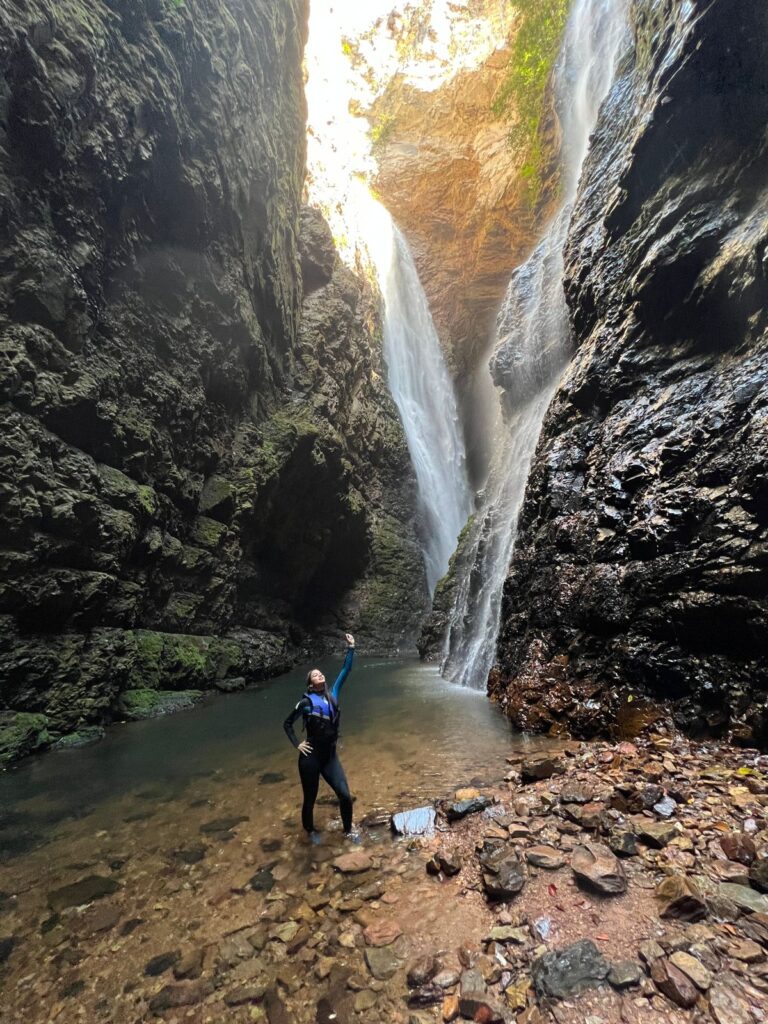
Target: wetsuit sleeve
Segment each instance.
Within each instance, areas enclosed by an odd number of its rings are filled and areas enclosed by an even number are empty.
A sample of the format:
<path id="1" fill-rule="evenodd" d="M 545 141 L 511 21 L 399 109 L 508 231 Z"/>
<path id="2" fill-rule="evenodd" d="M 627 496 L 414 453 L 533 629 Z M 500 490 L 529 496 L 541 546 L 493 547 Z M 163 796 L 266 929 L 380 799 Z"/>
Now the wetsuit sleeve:
<path id="1" fill-rule="evenodd" d="M 354 648 L 348 648 L 344 663 L 340 672 L 334 683 L 331 691 L 331 695 L 334 701 L 337 701 L 342 687 L 352 667 L 354 656 Z"/>
<path id="2" fill-rule="evenodd" d="M 298 748 L 300 742 L 295 733 L 294 728 L 294 723 L 303 716 L 304 712 L 310 707 L 310 703 L 306 698 L 302 698 L 283 723 L 284 731 L 295 748 Z"/>

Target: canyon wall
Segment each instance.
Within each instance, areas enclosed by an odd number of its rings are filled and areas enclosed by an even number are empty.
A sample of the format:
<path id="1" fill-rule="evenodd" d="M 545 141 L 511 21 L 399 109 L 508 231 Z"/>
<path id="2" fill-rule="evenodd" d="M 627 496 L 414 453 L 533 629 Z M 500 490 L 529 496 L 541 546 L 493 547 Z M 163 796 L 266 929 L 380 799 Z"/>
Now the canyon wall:
<path id="1" fill-rule="evenodd" d="M 340 266 L 323 218 L 299 205 L 304 176 L 305 110 L 301 65 L 307 19 L 304 0 L 31 0 L 22 7 L 4 5 L 0 23 L 1 115 L 0 399 L 4 423 L 0 451 L 0 759 L 89 736 L 116 715 L 134 717 L 191 702 L 203 688 L 231 689 L 282 670 L 314 644 L 338 644 L 339 628 L 359 628 L 371 648 L 386 649 L 410 639 L 425 596 L 423 572 L 412 530 L 412 481 L 402 431 L 382 380 L 377 303 L 367 284 Z"/>
<path id="2" fill-rule="evenodd" d="M 530 475 L 514 557 L 504 591 L 503 626 L 488 690 L 521 729 L 568 729 L 582 735 L 631 725 L 642 696 L 669 701 L 679 723 L 694 731 L 724 733 L 747 744 L 768 742 L 768 295 L 766 252 L 768 245 L 768 9 L 734 0 L 634 0 L 632 11 L 635 44 L 601 113 L 580 185 L 566 248 L 566 291 L 576 352 L 547 415 Z"/>

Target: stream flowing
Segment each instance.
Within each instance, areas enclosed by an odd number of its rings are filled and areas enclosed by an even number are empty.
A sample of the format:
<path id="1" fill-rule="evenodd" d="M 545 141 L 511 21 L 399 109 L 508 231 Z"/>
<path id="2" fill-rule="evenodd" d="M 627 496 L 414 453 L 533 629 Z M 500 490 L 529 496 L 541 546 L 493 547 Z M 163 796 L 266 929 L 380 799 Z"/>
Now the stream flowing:
<path id="1" fill-rule="evenodd" d="M 560 206 L 546 233 L 526 263 L 514 271 L 499 316 L 486 389 L 489 401 L 497 401 L 490 468 L 467 538 L 457 558 L 457 582 L 444 643 L 441 671 L 445 678 L 471 688 L 484 689 L 493 662 L 500 621 L 503 586 L 513 552 L 519 515 L 530 467 L 546 411 L 572 351 L 563 284 L 563 249 L 581 168 L 602 100 L 608 92 L 627 29 L 625 0 L 576 0 L 570 13 L 554 75 L 556 105 L 562 129 Z M 502 389 L 500 400 L 494 396 L 494 383 Z"/>

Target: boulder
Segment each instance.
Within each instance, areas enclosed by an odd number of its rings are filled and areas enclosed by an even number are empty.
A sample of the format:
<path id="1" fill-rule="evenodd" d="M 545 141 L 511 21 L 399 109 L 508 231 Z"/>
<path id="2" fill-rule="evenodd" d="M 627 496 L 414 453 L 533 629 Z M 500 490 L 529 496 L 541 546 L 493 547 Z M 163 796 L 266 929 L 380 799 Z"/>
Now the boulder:
<path id="1" fill-rule="evenodd" d="M 468 799 L 445 804 L 444 809 L 445 814 L 448 821 L 452 822 L 460 820 L 470 814 L 478 813 L 484 810 L 491 805 L 492 801 L 487 797 L 479 795 L 479 796 Z"/>
<path id="2" fill-rule="evenodd" d="M 704 900 L 696 884 L 688 877 L 678 873 L 667 877 L 657 886 L 655 894 L 661 905 L 659 913 L 662 919 L 671 919 L 692 922 L 698 921 L 706 916 L 707 910 Z"/>
<path id="3" fill-rule="evenodd" d="M 431 806 L 424 806 L 393 814 L 390 820 L 390 827 L 395 834 L 404 836 L 429 835 L 433 834 L 435 823 L 435 809 Z"/>
<path id="4" fill-rule="evenodd" d="M 663 957 L 654 960 L 651 966 L 651 978 L 658 988 L 670 1001 L 683 1008 L 691 1008 L 697 1001 L 697 989 L 690 979 L 668 959 Z"/>
<path id="5" fill-rule="evenodd" d="M 597 987 L 607 979 L 611 969 L 609 962 L 605 959 L 591 940 L 584 939 L 562 949 L 546 953 L 534 961 L 531 970 L 534 989 L 539 998 L 565 999 L 578 994 L 588 989 Z"/>

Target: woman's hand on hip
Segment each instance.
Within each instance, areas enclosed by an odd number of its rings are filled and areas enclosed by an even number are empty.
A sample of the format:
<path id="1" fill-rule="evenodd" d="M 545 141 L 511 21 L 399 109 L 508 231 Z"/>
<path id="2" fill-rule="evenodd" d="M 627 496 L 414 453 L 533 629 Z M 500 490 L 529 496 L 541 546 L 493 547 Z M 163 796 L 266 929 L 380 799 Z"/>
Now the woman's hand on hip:
<path id="1" fill-rule="evenodd" d="M 299 744 L 297 748 L 302 755 L 309 755 L 313 750 L 312 746 L 310 745 L 308 741 L 304 740 Z"/>

